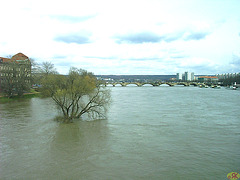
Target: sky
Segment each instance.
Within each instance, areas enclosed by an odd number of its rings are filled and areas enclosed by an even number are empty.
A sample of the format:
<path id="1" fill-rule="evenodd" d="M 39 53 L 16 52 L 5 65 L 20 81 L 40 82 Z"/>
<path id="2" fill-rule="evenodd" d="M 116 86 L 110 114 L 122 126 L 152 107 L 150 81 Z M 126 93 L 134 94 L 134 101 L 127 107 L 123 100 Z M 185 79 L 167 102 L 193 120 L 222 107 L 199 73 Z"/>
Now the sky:
<path id="1" fill-rule="evenodd" d="M 196 74 L 214 75 L 215 74 L 240 72 L 240 0 L 100 0 L 43 0 L 39 1 L 29 0 L 9 0 L 0 2 L 0 56 L 4 57 L 21 52 L 40 64 L 47 61 L 54 64 L 59 73 L 66 75 L 71 67 L 81 68 L 99 75 L 172 75 L 177 73 L 192 72 Z"/>

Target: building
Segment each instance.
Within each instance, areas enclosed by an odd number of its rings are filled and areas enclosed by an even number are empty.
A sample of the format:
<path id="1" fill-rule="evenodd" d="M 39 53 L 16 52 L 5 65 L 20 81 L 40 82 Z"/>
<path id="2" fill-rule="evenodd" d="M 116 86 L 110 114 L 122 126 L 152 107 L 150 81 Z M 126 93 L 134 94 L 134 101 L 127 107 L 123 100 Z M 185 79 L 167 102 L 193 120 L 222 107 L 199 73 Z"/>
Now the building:
<path id="1" fill-rule="evenodd" d="M 186 72 L 182 75 L 182 79 L 185 81 L 194 81 L 195 77 L 193 72 L 189 73 L 191 72 Z"/>
<path id="2" fill-rule="evenodd" d="M 201 82 L 213 83 L 217 83 L 218 81 L 218 77 L 216 76 L 200 76 L 199 78 L 198 76 L 198 81 Z"/>
<path id="3" fill-rule="evenodd" d="M 194 79 L 194 73 L 193 72 L 189 73 L 191 72 L 186 72 L 184 73 L 185 75 L 184 74 L 185 78 L 184 80 L 187 81 L 193 81 Z"/>
<path id="4" fill-rule="evenodd" d="M 194 72 L 191 72 L 191 81 L 194 81 L 195 79 Z"/>
<path id="5" fill-rule="evenodd" d="M 1 93 L 2 85 L 2 84 L 6 78 L 11 76 L 13 77 L 17 77 L 22 78 L 24 75 L 24 79 L 29 82 L 30 82 L 31 72 L 31 62 L 29 58 L 25 55 L 23 53 L 20 53 L 16 54 L 10 58 L 0 57 L 0 91 Z M 11 63 L 15 63 L 16 67 L 12 65 L 14 64 Z"/>
<path id="6" fill-rule="evenodd" d="M 190 81 L 194 81 L 195 79 L 194 72 L 188 73 L 190 72 L 186 72 L 182 74 L 180 73 L 176 73 L 176 78 L 177 80 Z"/>
<path id="7" fill-rule="evenodd" d="M 177 81 L 178 80 L 182 80 L 182 74 L 181 73 L 177 73 L 176 76 Z"/>
<path id="8" fill-rule="evenodd" d="M 219 78 L 217 79 L 227 79 L 228 78 L 240 76 L 240 72 L 238 73 L 231 73 L 219 74 L 215 75 Z"/>

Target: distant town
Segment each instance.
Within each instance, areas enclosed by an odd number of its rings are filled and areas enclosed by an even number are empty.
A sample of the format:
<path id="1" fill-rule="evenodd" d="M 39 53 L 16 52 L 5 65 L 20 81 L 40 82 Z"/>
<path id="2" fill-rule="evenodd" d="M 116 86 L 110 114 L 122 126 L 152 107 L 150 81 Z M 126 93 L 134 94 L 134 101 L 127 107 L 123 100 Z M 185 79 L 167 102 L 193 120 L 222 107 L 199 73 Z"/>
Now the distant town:
<path id="1" fill-rule="evenodd" d="M 182 73 L 176 73 L 176 75 L 97 75 L 97 78 L 108 82 L 139 82 L 143 83 L 160 81 L 161 82 L 186 82 L 190 81 L 197 82 L 208 82 L 217 83 L 221 80 L 222 81 L 226 79 L 238 77 L 240 76 L 240 73 L 228 73 L 224 74 L 208 75 L 195 75 L 194 72 L 186 72 Z"/>
<path id="2" fill-rule="evenodd" d="M 169 82 L 195 82 L 215 84 L 219 85 L 228 86 L 235 84 L 236 87 L 239 87 L 240 81 L 240 73 L 231 73 L 211 75 L 195 75 L 194 72 L 187 72 L 182 73 L 176 73 L 176 75 L 96 75 L 97 79 L 104 81 L 107 83 L 114 83 L 118 82 L 123 83 L 128 83 L 132 82 L 137 83 L 151 83 L 155 85 L 160 83 Z M 19 53 L 7 58 L 5 57 L 0 57 L 0 93 L 5 87 L 5 89 L 13 83 L 18 83 L 22 86 L 21 91 L 17 93 L 21 95 L 24 91 L 24 87 L 31 86 L 32 74 L 36 74 L 33 70 L 31 60 L 27 56 L 22 53 Z M 15 87 L 10 89 L 16 89 Z"/>

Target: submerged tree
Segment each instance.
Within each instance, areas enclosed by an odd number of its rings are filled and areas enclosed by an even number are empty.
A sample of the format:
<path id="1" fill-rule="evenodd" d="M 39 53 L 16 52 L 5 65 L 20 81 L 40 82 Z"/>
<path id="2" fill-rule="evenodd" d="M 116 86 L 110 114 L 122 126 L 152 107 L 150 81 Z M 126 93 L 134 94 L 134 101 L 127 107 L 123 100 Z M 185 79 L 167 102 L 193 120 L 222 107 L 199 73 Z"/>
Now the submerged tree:
<path id="1" fill-rule="evenodd" d="M 43 94 L 51 97 L 62 112 L 65 120 L 65 122 L 69 122 L 76 118 L 81 118 L 83 114 L 87 114 L 93 118 L 100 118 L 105 117 L 108 105 L 110 101 L 110 94 L 109 90 L 108 90 L 103 87 L 101 87 L 99 82 L 93 74 L 81 69 L 71 68 L 68 75 L 66 76 L 54 74 L 50 74 L 44 77 L 42 81 L 42 92 Z"/>

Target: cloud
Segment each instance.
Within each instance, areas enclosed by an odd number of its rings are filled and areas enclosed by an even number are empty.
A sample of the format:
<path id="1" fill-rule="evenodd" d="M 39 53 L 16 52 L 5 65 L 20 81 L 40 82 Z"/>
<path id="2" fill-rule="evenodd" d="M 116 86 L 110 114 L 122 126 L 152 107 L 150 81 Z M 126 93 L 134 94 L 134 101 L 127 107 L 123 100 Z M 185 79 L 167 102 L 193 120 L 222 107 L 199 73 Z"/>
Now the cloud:
<path id="1" fill-rule="evenodd" d="M 73 63 L 69 62 L 55 62 L 55 65 L 58 66 L 64 66 L 68 67 L 72 66 Z"/>
<path id="2" fill-rule="evenodd" d="M 181 39 L 181 36 L 175 36 L 167 35 L 163 38 L 165 42 L 170 42 L 175 41 Z"/>
<path id="3" fill-rule="evenodd" d="M 137 58 L 139 57 L 133 58 L 135 57 L 131 58 L 132 57 L 128 58 L 124 58 L 124 60 L 128 60 L 132 61 L 130 60 L 135 61 L 151 61 L 149 60 L 153 61 L 157 60 L 161 60 L 161 58 L 155 57 L 147 57 Z"/>
<path id="4" fill-rule="evenodd" d="M 184 39 L 185 41 L 194 40 L 200 40 L 205 38 L 209 33 L 207 32 L 192 32 L 190 33 L 186 33 Z"/>
<path id="5" fill-rule="evenodd" d="M 88 33 L 83 33 L 81 34 L 72 34 L 64 35 L 60 35 L 54 38 L 55 42 L 56 41 L 67 43 L 85 44 L 92 42 L 90 40 L 90 36 L 92 36 Z"/>
<path id="6" fill-rule="evenodd" d="M 207 35 L 211 34 L 209 32 L 205 32 L 193 31 L 185 30 L 187 31 L 179 32 L 178 32 L 170 34 L 163 36 L 164 41 L 169 42 L 170 42 L 182 39 L 186 41 L 195 40 L 199 40 L 204 39 Z"/>
<path id="7" fill-rule="evenodd" d="M 233 55 L 233 58 L 231 62 L 229 63 L 231 67 L 233 72 L 235 71 L 236 72 L 240 72 L 240 56 L 238 55 Z"/>
<path id="8" fill-rule="evenodd" d="M 97 16 L 98 15 L 94 15 L 80 16 L 76 16 L 60 15 L 53 15 L 49 16 L 50 18 L 57 19 L 57 20 L 66 22 L 75 23 L 86 21 Z"/>
<path id="9" fill-rule="evenodd" d="M 166 34 L 162 36 L 162 37 L 164 41 L 169 43 L 175 41 L 182 39 L 182 38 L 184 34 L 184 32 L 180 31 L 179 32 L 175 32 Z"/>
<path id="10" fill-rule="evenodd" d="M 56 55 L 52 57 L 54 58 L 52 59 L 66 59 L 68 57 L 64 55 Z"/>
<path id="11" fill-rule="evenodd" d="M 209 33 L 210 32 L 190 32 L 186 31 L 185 33 L 183 32 L 175 32 L 177 33 L 159 35 L 151 32 L 143 32 L 132 34 L 121 35 L 115 36 L 116 42 L 120 44 L 123 43 L 137 44 L 146 43 L 156 43 L 164 41 L 168 43 L 182 39 L 186 41 L 195 40 L 200 40 L 205 38 Z"/>
<path id="12" fill-rule="evenodd" d="M 175 59 L 179 59 L 188 58 L 190 56 L 184 55 L 172 55 L 174 56 L 170 56 L 170 58 Z"/>
<path id="13" fill-rule="evenodd" d="M 157 57 L 122 57 L 122 58 L 115 56 L 108 56 L 110 57 L 106 56 L 107 57 L 99 56 L 82 56 L 85 58 L 93 59 L 108 60 L 117 60 L 121 59 L 122 60 L 137 61 L 141 61 L 156 60 L 161 60 L 161 58 Z"/>
<path id="14" fill-rule="evenodd" d="M 149 43 L 156 43 L 162 41 L 163 39 L 162 37 L 154 33 L 150 32 L 141 32 L 139 33 L 123 35 L 121 35 L 114 37 L 118 40 L 116 42 L 121 44 L 122 43 L 130 43 L 134 44 Z"/>
<path id="15" fill-rule="evenodd" d="M 84 58 L 95 59 L 107 60 L 111 60 L 118 59 L 118 57 L 110 56 L 112 57 L 108 57 L 94 56 L 83 56 Z"/>

